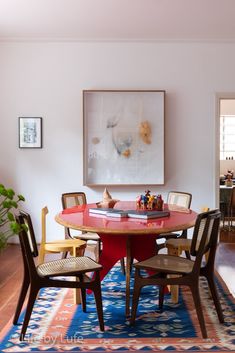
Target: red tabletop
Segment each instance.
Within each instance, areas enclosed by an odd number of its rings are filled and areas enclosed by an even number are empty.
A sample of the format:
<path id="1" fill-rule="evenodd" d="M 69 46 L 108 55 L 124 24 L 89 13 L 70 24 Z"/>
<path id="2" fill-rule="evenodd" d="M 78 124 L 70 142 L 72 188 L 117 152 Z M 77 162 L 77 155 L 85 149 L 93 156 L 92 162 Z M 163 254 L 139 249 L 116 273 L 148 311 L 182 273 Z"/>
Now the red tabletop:
<path id="1" fill-rule="evenodd" d="M 89 213 L 89 208 L 94 208 L 97 204 L 86 204 L 88 205 L 76 206 L 65 210 L 59 213 L 56 217 L 56 221 L 61 224 L 70 228 L 97 233 L 110 234 L 134 235 L 141 234 L 154 234 L 156 235 L 162 233 L 187 229 L 194 226 L 197 213 L 190 211 L 189 213 L 174 211 L 170 211 L 170 216 L 161 218 L 145 220 L 134 218 L 113 218 Z M 131 201 L 119 201 L 114 208 L 126 210 L 135 209 L 135 202 Z M 167 208 L 166 204 L 163 208 Z"/>
<path id="2" fill-rule="evenodd" d="M 99 261 L 103 267 L 101 274 L 101 280 L 105 276 L 118 260 L 124 257 L 130 258 L 134 258 L 140 262 L 155 255 L 156 241 L 158 234 L 175 231 L 184 230 L 194 226 L 197 214 L 191 210 L 188 212 L 170 211 L 170 216 L 161 218 L 145 220 L 134 218 L 113 218 L 102 215 L 93 214 L 89 213 L 89 208 L 94 208 L 97 204 L 86 204 L 88 205 L 76 206 L 65 210 L 59 213 L 55 218 L 58 223 L 69 228 L 84 231 L 94 232 L 100 235 L 102 243 L 102 252 Z M 126 210 L 135 209 L 135 201 L 123 201 L 116 204 L 114 208 Z M 129 276 L 127 272 L 127 295 L 129 299 Z M 127 313 L 129 312 L 129 302 L 128 304 Z M 167 210 L 167 204 L 163 207 Z"/>

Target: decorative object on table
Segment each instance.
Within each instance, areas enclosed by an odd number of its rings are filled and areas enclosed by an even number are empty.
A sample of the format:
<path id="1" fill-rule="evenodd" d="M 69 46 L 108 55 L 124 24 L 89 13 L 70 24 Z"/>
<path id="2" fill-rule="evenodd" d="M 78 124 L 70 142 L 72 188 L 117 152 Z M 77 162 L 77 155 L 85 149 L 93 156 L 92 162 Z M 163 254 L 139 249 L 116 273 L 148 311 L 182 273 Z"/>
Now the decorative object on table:
<path id="1" fill-rule="evenodd" d="M 220 299 L 223 309 L 226 325 L 221 325 L 218 321 L 205 278 L 200 280 L 200 292 L 204 309 L 206 324 L 209 329 L 210 338 L 206 340 L 201 338 L 195 310 L 190 303 L 192 299 L 190 290 L 186 287 L 181 288 L 178 304 L 173 304 L 170 295 L 166 295 L 163 314 L 155 310 L 158 302 L 158 289 L 151 286 L 144 287 L 142 293 L 144 300 L 140 301 L 139 307 L 142 313 L 134 328 L 129 326 L 129 322 L 125 317 L 125 276 L 121 274 L 120 267 L 114 266 L 102 283 L 102 295 L 105 308 L 104 315 L 106 329 L 102 334 L 99 330 L 95 310 L 95 301 L 92 295 L 87 295 L 88 303 L 86 313 L 78 306 L 73 303 L 73 291 L 68 289 L 50 288 L 43 289 L 35 303 L 24 343 L 19 341 L 21 325 L 14 326 L 9 322 L 0 335 L 0 349 L 1 353 L 12 352 L 18 353 L 49 352 L 107 352 L 111 353 L 124 352 L 129 353 L 133 352 L 144 353 L 163 352 L 161 353 L 180 352 L 214 353 L 222 352 L 231 353 L 235 351 L 234 331 L 235 319 L 234 313 L 235 307 L 235 301 L 222 279 L 216 272 L 215 277 Z"/>
<path id="2" fill-rule="evenodd" d="M 84 185 L 141 185 L 145 184 L 154 185 L 164 185 L 164 109 L 165 91 L 159 90 L 83 90 L 83 97 L 84 142 Z"/>
<path id="3" fill-rule="evenodd" d="M 0 251 L 6 247 L 8 239 L 13 235 L 19 233 L 20 229 L 18 225 L 15 221 L 14 215 L 11 211 L 17 209 L 18 207 L 19 202 L 25 201 L 24 196 L 20 195 L 15 196 L 15 192 L 12 188 L 7 189 L 3 184 L 0 184 Z"/>
<path id="4" fill-rule="evenodd" d="M 20 117 L 19 120 L 19 147 L 22 148 L 42 148 L 42 118 L 40 117 Z"/>
<path id="5" fill-rule="evenodd" d="M 136 207 L 137 209 L 148 210 L 153 210 L 162 211 L 163 209 L 164 201 L 163 203 L 162 195 L 151 195 L 151 194 L 150 190 L 146 190 L 144 195 L 139 195 L 136 200 Z"/>
<path id="6" fill-rule="evenodd" d="M 103 194 L 103 200 L 97 203 L 96 204 L 98 208 L 113 208 L 114 206 L 119 200 L 115 199 L 113 199 L 111 195 L 107 189 L 108 188 L 105 188 Z"/>

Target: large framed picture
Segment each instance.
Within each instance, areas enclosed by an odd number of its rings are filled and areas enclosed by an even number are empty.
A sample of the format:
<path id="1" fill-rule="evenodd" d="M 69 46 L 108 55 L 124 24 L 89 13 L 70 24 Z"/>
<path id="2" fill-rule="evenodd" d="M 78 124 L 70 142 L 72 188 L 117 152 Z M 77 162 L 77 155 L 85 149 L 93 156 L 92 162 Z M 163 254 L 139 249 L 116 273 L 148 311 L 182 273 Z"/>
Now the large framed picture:
<path id="1" fill-rule="evenodd" d="M 42 118 L 40 117 L 20 117 L 19 120 L 19 147 L 22 148 L 42 148 Z"/>
<path id="2" fill-rule="evenodd" d="M 160 185 L 164 184 L 164 114 L 165 94 L 165 90 L 83 90 L 84 153 L 84 185 Z"/>

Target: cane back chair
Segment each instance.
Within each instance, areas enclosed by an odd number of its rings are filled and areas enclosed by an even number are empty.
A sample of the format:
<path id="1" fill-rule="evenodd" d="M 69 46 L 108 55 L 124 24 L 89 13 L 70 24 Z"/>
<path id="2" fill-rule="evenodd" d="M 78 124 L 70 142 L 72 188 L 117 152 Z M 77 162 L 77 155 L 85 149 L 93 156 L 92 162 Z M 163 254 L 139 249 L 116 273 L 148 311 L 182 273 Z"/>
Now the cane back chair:
<path id="1" fill-rule="evenodd" d="M 192 199 L 192 195 L 190 193 L 178 191 L 169 191 L 167 199 L 168 208 L 175 207 L 182 211 L 190 209 Z M 158 253 L 158 251 L 166 246 L 166 240 L 168 239 L 183 238 L 187 238 L 187 230 L 185 230 L 180 233 L 172 233 L 174 232 L 159 234 L 156 241 L 156 253 Z M 165 239 L 164 243 L 157 241 L 160 239 Z"/>
<path id="2" fill-rule="evenodd" d="M 99 322 L 100 330 L 104 331 L 103 311 L 101 291 L 100 278 L 99 272 L 103 267 L 88 257 L 72 257 L 49 262 L 36 266 L 34 260 L 38 255 L 38 251 L 32 223 L 30 215 L 21 211 L 19 215 L 16 218 L 17 223 L 23 227 L 19 235 L 22 253 L 24 268 L 24 276 L 15 314 L 13 320 L 13 324 L 16 325 L 29 288 L 29 294 L 22 328 L 20 338 L 20 340 L 24 340 L 25 335 L 36 298 L 40 289 L 45 287 L 80 288 L 82 295 L 82 308 L 85 313 L 86 309 L 86 289 L 91 289 L 94 293 Z M 91 277 L 87 276 L 88 272 L 93 272 L 95 276 Z M 71 276 L 75 276 L 79 280 L 71 281 Z M 58 279 L 59 276 L 65 277 L 65 279 Z M 24 229 L 26 224 L 28 230 Z"/>
<path id="3" fill-rule="evenodd" d="M 155 285 L 159 286 L 159 309 L 162 310 L 164 298 L 164 287 L 168 285 L 184 285 L 189 287 L 191 291 L 199 322 L 203 338 L 207 338 L 207 332 L 204 319 L 199 289 L 199 276 L 205 276 L 207 280 L 220 323 L 224 323 L 224 319 L 214 279 L 214 265 L 221 215 L 220 210 L 215 210 L 202 213 L 198 215 L 195 226 L 190 251 L 190 255 L 195 257 L 195 260 L 180 257 L 176 256 L 159 254 L 151 258 L 133 265 L 136 269 L 135 276 L 133 300 L 132 305 L 131 324 L 134 324 L 136 315 L 141 288 L 147 285 Z M 155 275 L 144 277 L 141 274 L 141 270 L 155 271 Z M 209 251 L 208 260 L 204 266 L 201 265 L 203 255 Z"/>
<path id="4" fill-rule="evenodd" d="M 82 232 L 78 234 L 74 234 L 69 228 L 65 227 L 65 238 L 68 239 L 73 239 L 75 238 L 83 240 L 94 246 L 93 247 L 97 262 L 98 261 L 100 253 L 101 253 L 101 241 L 99 235 L 95 233 L 87 232 Z M 65 209 L 79 205 L 82 205 L 87 204 L 86 194 L 83 192 L 70 192 L 68 193 L 63 193 L 61 197 L 62 205 L 63 209 Z M 98 251 L 96 249 L 97 247 Z"/>

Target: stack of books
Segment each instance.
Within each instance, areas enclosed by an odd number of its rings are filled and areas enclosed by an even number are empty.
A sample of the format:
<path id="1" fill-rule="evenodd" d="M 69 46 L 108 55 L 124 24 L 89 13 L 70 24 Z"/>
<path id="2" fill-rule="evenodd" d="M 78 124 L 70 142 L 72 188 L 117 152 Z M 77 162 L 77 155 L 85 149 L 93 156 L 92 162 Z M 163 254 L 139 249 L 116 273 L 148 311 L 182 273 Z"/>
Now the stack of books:
<path id="1" fill-rule="evenodd" d="M 154 210 L 150 211 L 146 210 L 124 210 L 109 208 L 90 208 L 89 211 L 92 214 L 103 215 L 109 217 L 121 218 L 125 218 L 129 217 L 132 218 L 147 219 L 151 219 L 164 217 L 168 217 L 171 213 L 168 211 L 158 211 Z"/>

